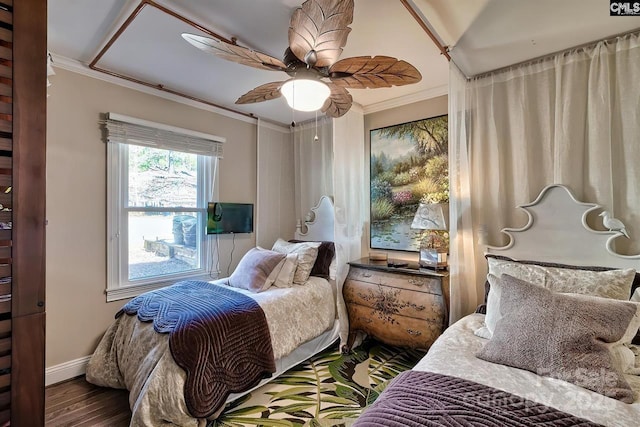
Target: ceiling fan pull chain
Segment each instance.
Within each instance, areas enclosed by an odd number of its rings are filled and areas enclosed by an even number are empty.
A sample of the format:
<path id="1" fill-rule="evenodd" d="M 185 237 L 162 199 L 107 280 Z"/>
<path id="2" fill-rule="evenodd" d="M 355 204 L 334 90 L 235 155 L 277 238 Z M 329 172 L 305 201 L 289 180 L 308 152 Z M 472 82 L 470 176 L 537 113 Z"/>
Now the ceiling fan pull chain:
<path id="1" fill-rule="evenodd" d="M 313 141 L 316 142 L 319 140 L 318 135 L 318 110 L 316 110 L 315 113 L 315 135 Z"/>
<path id="2" fill-rule="evenodd" d="M 291 108 L 292 116 L 292 127 L 295 127 L 295 108 L 293 107 Z M 295 85 L 292 90 L 295 95 Z M 294 103 L 295 106 L 295 101 L 293 101 Z M 295 100 L 295 96 L 293 99 Z"/>

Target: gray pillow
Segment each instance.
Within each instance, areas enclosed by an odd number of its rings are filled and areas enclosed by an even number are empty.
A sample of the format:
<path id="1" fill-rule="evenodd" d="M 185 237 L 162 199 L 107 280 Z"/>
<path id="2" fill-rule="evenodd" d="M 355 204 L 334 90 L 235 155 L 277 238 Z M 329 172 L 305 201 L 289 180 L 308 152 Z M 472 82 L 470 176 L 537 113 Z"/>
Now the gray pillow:
<path id="1" fill-rule="evenodd" d="M 493 258 L 488 258 L 489 273 L 487 279 L 491 287 L 487 297 L 485 322 L 486 328 L 481 328 L 473 333 L 484 338 L 491 338 L 497 321 L 501 317 L 500 310 L 500 293 L 493 290 L 492 276 L 497 277 L 506 274 L 546 288 L 556 292 L 573 293 L 622 300 L 628 300 L 635 273 L 635 269 L 621 269 L 605 271 L 595 271 L 561 268 L 531 264 L 524 264 L 519 262 Z"/>
<path id="2" fill-rule="evenodd" d="M 477 357 L 487 361 L 527 370 L 539 375 L 560 379 L 626 403 L 634 403 L 634 394 L 620 370 L 616 367 L 608 346 L 622 339 L 634 318 L 637 308 L 634 303 L 577 294 L 560 294 L 513 277 L 504 273 L 494 284 L 502 289 L 500 305 L 503 316 L 497 323 L 493 336 L 478 353 Z"/>
<path id="3" fill-rule="evenodd" d="M 286 255 L 284 254 L 268 250 L 253 248 L 245 254 L 228 280 L 230 286 L 248 290 L 256 293 L 266 290 L 274 280 L 269 281 L 267 280 L 274 269 L 279 263 L 285 259 Z"/>

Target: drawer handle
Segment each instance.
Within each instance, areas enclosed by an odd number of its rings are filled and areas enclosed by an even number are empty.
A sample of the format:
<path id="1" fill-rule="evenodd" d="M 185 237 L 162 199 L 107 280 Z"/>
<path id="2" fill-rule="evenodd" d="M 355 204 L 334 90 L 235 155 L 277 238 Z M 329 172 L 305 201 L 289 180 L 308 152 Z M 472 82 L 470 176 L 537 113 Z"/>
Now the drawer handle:
<path id="1" fill-rule="evenodd" d="M 423 334 L 421 333 L 423 332 L 410 329 L 407 329 L 406 332 L 413 336 L 419 336 Z"/>
<path id="2" fill-rule="evenodd" d="M 424 285 L 424 282 L 419 280 L 411 279 L 409 281 L 410 285 L 411 284 L 419 287 Z"/>
<path id="3" fill-rule="evenodd" d="M 362 276 L 368 278 L 372 277 L 372 273 L 362 273 Z"/>

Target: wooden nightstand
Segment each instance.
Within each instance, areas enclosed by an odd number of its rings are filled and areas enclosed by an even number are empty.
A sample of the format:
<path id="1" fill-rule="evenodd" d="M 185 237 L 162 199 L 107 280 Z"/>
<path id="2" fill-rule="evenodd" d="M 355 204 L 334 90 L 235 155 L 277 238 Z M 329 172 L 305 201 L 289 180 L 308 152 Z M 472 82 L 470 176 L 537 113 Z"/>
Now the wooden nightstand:
<path id="1" fill-rule="evenodd" d="M 438 271 L 421 268 L 415 262 L 403 267 L 389 267 L 387 261 L 372 261 L 366 258 L 350 262 L 350 270 L 343 288 L 343 293 L 348 312 L 350 333 L 349 347 L 353 341 L 356 332 L 362 331 L 387 344 L 427 349 L 442 332 L 448 323 L 448 303 L 449 299 L 448 272 L 443 270 Z"/>

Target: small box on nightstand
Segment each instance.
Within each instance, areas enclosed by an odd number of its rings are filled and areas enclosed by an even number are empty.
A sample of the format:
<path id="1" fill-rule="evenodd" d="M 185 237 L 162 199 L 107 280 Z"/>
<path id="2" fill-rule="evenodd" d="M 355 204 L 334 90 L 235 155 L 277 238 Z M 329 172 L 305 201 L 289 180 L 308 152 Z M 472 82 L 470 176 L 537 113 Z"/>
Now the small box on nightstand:
<path id="1" fill-rule="evenodd" d="M 447 263 L 447 252 L 441 252 L 436 248 L 420 248 L 420 256 L 419 263 L 420 267 L 425 267 L 437 269 L 446 269 L 448 264 Z"/>

